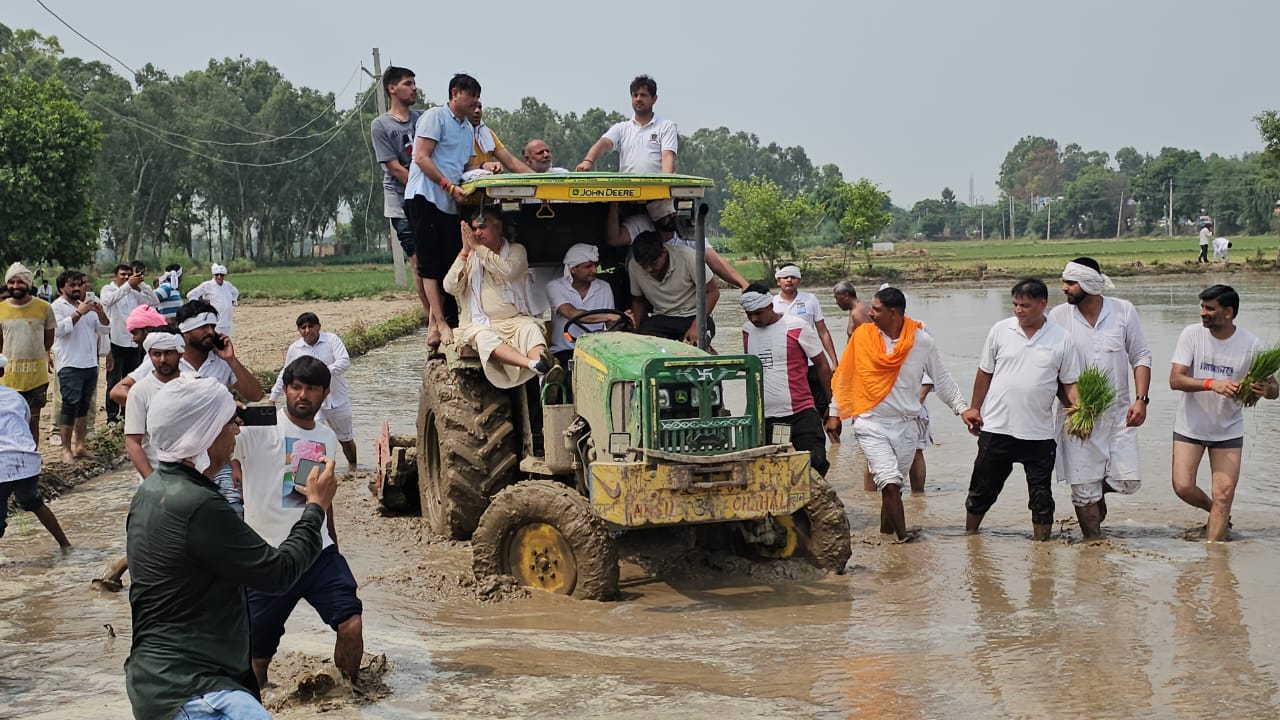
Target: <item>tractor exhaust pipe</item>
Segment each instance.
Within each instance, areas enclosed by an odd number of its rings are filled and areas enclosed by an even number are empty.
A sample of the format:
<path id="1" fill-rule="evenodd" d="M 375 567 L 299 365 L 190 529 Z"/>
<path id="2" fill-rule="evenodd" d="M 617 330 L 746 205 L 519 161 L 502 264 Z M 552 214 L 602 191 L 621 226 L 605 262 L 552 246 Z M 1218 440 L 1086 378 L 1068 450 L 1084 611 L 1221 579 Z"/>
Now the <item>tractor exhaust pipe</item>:
<path id="1" fill-rule="evenodd" d="M 696 274 L 697 313 L 696 320 L 699 330 L 697 347 L 705 351 L 709 350 L 710 342 L 706 290 L 705 253 L 706 231 L 706 219 L 709 212 L 709 207 L 707 203 L 699 203 L 695 220 L 695 240 L 696 266 L 699 270 Z"/>

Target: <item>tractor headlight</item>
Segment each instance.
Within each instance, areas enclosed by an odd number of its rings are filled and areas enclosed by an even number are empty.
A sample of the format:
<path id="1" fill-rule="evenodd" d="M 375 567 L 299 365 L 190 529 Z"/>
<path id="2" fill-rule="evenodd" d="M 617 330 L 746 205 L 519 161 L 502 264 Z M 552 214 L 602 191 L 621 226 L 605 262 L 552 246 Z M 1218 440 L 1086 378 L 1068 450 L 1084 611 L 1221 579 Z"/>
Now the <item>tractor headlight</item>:
<path id="1" fill-rule="evenodd" d="M 711 389 L 710 393 L 711 397 L 711 403 L 712 407 L 717 407 L 721 405 L 720 387 L 717 385 Z M 695 389 L 691 394 L 692 398 L 692 406 L 696 408 L 700 406 L 700 401 L 701 393 Z"/>
<path id="2" fill-rule="evenodd" d="M 664 410 L 671 408 L 671 400 L 670 391 L 667 389 L 658 389 L 658 402 L 659 408 Z"/>

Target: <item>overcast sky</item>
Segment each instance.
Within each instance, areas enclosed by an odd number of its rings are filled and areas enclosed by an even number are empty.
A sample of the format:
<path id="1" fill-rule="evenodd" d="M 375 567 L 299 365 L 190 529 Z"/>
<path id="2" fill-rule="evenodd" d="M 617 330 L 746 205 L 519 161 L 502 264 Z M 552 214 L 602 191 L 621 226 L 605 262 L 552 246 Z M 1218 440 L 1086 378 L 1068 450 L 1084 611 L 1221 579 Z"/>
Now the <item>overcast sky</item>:
<path id="1" fill-rule="evenodd" d="M 174 75 L 205 66 L 211 57 L 245 56 L 270 62 L 295 84 L 354 95 L 353 73 L 378 45 L 384 62 L 410 66 L 429 99 L 442 103 L 449 76 L 463 70 L 480 79 L 486 105 L 511 108 L 530 95 L 561 112 L 601 107 L 630 115 L 627 87 L 631 77 L 645 72 L 659 81 L 658 113 L 677 122 L 682 133 L 719 126 L 756 133 L 763 144 L 802 145 L 815 165 L 835 162 L 849 180 L 866 177 L 890 191 L 894 203 L 905 207 L 948 186 L 967 201 L 971 176 L 975 194 L 991 202 L 1002 158 L 1023 135 L 1041 135 L 1111 153 L 1128 144 L 1153 155 L 1166 145 L 1232 156 L 1261 149 L 1253 116 L 1263 109 L 1280 109 L 1280 0 L 1078 0 L 1058 3 L 997 1 L 783 2 L 514 2 L 495 0 L 483 3 L 244 0 L 192 3 L 169 0 L 43 0 L 64 19 L 133 68 L 151 62 Z M 56 35 L 69 55 L 111 61 L 48 14 L 35 0 L 4 0 L 0 23 Z"/>

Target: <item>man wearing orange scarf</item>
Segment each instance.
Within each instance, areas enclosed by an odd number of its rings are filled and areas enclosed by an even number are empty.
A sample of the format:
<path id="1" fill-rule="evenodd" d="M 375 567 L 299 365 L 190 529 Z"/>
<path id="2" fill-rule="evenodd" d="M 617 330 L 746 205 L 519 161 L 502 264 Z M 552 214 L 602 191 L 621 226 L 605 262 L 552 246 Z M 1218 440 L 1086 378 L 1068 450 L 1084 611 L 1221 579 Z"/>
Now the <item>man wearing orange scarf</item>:
<path id="1" fill-rule="evenodd" d="M 932 376 L 937 394 L 972 428 L 979 421 L 978 411 L 968 405 L 951 375 L 942 363 L 934 339 L 919 322 L 905 315 L 906 299 L 900 290 L 888 286 L 877 292 L 872 301 L 870 312 L 871 322 L 857 327 L 849 341 L 833 380 L 833 394 L 840 413 L 840 418 L 829 418 L 828 424 L 853 416 L 853 430 L 882 496 L 881 532 L 894 534 L 900 543 L 913 537 L 907 530 L 901 495 L 903 480 L 907 475 L 922 433 L 920 389 L 925 372 Z"/>

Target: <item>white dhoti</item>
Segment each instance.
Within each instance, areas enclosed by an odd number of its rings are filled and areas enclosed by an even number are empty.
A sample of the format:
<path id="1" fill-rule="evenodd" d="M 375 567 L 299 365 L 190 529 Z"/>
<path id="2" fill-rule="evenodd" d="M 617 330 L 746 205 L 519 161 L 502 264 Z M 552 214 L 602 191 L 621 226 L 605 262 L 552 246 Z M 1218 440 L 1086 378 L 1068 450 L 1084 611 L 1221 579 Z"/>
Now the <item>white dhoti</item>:
<path id="1" fill-rule="evenodd" d="M 920 445 L 923 433 L 921 419 L 913 417 L 869 417 L 859 416 L 853 420 L 853 431 L 872 474 L 878 490 L 882 490 L 886 485 L 895 484 L 901 486 L 908 475 L 916 450 Z"/>
<path id="2" fill-rule="evenodd" d="M 480 356 L 486 377 L 496 388 L 505 389 L 517 386 L 535 377 L 536 373 L 528 367 L 518 367 L 501 362 L 493 357 L 494 350 L 504 343 L 511 345 L 523 355 L 527 355 L 533 348 L 547 345 L 542 322 L 533 317 L 518 315 L 506 319 L 492 320 L 488 326 L 465 326 L 455 331 L 455 341 L 467 344 L 474 348 Z"/>
<path id="3" fill-rule="evenodd" d="M 1126 426 L 1127 405 L 1113 405 L 1095 421 L 1093 432 L 1087 442 L 1068 436 L 1064 426 L 1066 415 L 1062 409 L 1058 410 L 1056 470 L 1057 477 L 1071 486 L 1073 504 L 1080 507 L 1102 500 L 1104 488 L 1126 495 L 1135 493 L 1141 485 L 1138 445 L 1138 428 Z"/>
<path id="4" fill-rule="evenodd" d="M 934 444 L 931 432 L 931 420 L 926 407 L 923 402 L 921 405 L 921 412 L 919 418 L 919 422 L 921 430 L 919 439 L 916 445 L 916 449 L 922 450 Z"/>

